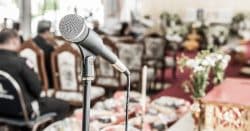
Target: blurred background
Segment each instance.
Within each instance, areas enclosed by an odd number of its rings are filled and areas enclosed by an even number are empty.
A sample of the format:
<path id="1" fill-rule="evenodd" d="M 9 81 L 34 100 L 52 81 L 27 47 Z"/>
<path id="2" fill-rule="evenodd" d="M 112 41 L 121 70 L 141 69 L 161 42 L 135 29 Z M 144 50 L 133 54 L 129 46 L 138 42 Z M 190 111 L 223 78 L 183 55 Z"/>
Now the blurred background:
<path id="1" fill-rule="evenodd" d="M 0 80 L 0 131 L 11 127 L 13 131 L 21 130 L 26 131 L 38 126 L 34 125 L 34 120 L 40 124 L 38 130 L 53 131 L 71 130 L 76 131 L 81 130 L 82 117 L 84 84 L 82 78 L 82 71 L 83 55 L 76 44 L 66 40 L 61 36 L 58 26 L 63 16 L 70 14 L 77 14 L 84 18 L 88 27 L 92 29 L 98 34 L 105 44 L 128 68 L 131 72 L 131 92 L 129 112 L 129 123 L 132 131 L 191 131 L 195 129 L 201 131 L 250 131 L 249 93 L 250 89 L 250 13 L 250 0 L 0 0 L 0 77 L 4 77 L 1 71 L 9 73 L 25 83 L 34 81 L 36 88 L 25 84 L 21 89 L 28 90 L 24 97 L 38 94 L 36 100 L 39 104 L 39 108 L 43 113 L 32 112 L 30 115 L 32 119 L 15 119 L 5 114 L 12 113 L 20 115 L 19 111 L 13 111 L 13 101 L 6 99 L 6 90 L 10 89 L 9 85 L 5 86 L 1 84 L 4 79 Z M 104 60 L 97 57 L 95 61 L 95 78 L 92 83 L 91 94 L 91 131 L 119 131 L 124 130 L 124 111 L 127 82 L 125 77 Z M 48 121 L 38 121 L 43 114 L 57 112 L 60 118 L 49 117 Z M 31 68 L 28 75 L 13 71 L 23 66 Z M 36 89 L 41 90 L 34 93 L 29 89 Z M 6 59 L 12 56 L 19 60 Z M 16 41 L 19 36 L 22 44 Z M 31 104 L 30 100 L 24 103 Z"/>
<path id="2" fill-rule="evenodd" d="M 16 21 L 21 22 L 22 28 L 25 29 L 24 34 L 25 37 L 31 36 L 35 34 L 35 29 L 38 21 L 44 19 L 52 21 L 53 29 L 56 34 L 60 33 L 58 32 L 57 26 L 60 19 L 65 15 L 71 13 L 77 13 L 85 17 L 89 17 L 89 21 L 97 20 L 103 27 L 110 25 L 114 22 L 128 21 L 132 20 L 131 16 L 136 17 L 138 20 L 140 17 L 149 16 L 154 20 L 158 20 L 160 15 L 164 12 L 169 12 L 169 13 L 178 15 L 182 20 L 184 22 L 191 22 L 197 20 L 197 11 L 201 10 L 202 16 L 207 22 L 214 23 L 230 23 L 233 16 L 240 13 L 249 14 L 248 0 L 242 0 L 238 1 L 234 0 L 229 1 L 225 0 L 215 1 L 217 0 L 204 1 L 198 0 L 192 1 L 194 0 L 158 0 L 156 1 L 148 0 L 94 0 L 90 1 L 86 0 L 75 0 L 71 1 L 63 0 L 1 0 L 0 3 L 1 9 L 6 11 L 1 12 L 1 21 L 2 27 L 5 23 L 9 28 L 12 24 L 11 23 Z"/>

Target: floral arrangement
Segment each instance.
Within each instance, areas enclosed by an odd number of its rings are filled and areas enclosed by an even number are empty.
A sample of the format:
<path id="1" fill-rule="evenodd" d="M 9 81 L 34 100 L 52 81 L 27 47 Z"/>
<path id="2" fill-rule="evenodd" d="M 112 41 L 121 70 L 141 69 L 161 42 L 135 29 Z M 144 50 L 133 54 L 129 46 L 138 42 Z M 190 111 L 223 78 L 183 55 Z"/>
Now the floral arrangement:
<path id="1" fill-rule="evenodd" d="M 215 83 L 219 83 L 223 81 L 224 77 L 224 72 L 230 60 L 230 56 L 219 52 L 214 52 L 212 53 L 208 51 L 202 51 L 198 53 L 198 55 L 194 58 L 189 58 L 186 56 L 182 55 L 182 57 L 178 60 L 178 64 L 182 73 L 184 68 L 188 68 L 192 70 L 189 80 L 185 81 L 183 84 L 185 91 L 190 92 L 191 92 L 194 98 L 199 98 L 205 96 L 205 92 L 206 88 L 209 83 L 209 75 L 211 70 L 213 71 L 214 77 L 213 82 Z"/>
<path id="2" fill-rule="evenodd" d="M 215 65 L 213 67 L 213 76 L 214 74 L 213 83 L 215 84 L 219 84 L 223 81 L 225 73 L 225 69 L 226 69 L 231 59 L 230 55 L 225 54 L 221 53 L 212 53 L 210 56 L 214 59 L 215 63 Z"/>
<path id="3" fill-rule="evenodd" d="M 183 55 L 181 59 L 178 60 L 178 65 L 179 65 L 182 72 L 184 67 L 188 68 L 192 70 L 192 72 L 190 76 L 190 80 L 185 81 L 183 84 L 185 91 L 190 92 L 193 94 L 193 97 L 197 98 L 201 97 L 205 95 L 205 90 L 208 84 L 208 79 L 211 65 L 209 65 L 215 63 L 213 62 L 209 62 L 210 60 L 206 58 L 207 54 L 209 54 L 210 53 L 206 51 L 202 51 L 194 58 L 189 58 Z"/>

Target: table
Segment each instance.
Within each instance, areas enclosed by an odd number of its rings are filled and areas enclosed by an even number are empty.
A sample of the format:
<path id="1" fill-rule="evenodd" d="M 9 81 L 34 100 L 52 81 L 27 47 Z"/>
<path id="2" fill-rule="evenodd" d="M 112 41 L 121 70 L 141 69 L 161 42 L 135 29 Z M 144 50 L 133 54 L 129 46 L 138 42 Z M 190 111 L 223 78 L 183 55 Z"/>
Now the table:
<path id="1" fill-rule="evenodd" d="M 228 78 L 220 85 L 214 87 L 205 97 L 201 99 L 201 110 L 200 119 L 202 122 L 201 127 L 202 131 L 249 131 L 250 129 L 250 79 Z"/>
<path id="2" fill-rule="evenodd" d="M 205 101 L 217 102 L 222 103 L 226 103 L 235 104 L 239 105 L 250 106 L 250 79 L 231 78 L 226 78 L 223 83 L 219 85 L 214 87 L 203 99 Z"/>

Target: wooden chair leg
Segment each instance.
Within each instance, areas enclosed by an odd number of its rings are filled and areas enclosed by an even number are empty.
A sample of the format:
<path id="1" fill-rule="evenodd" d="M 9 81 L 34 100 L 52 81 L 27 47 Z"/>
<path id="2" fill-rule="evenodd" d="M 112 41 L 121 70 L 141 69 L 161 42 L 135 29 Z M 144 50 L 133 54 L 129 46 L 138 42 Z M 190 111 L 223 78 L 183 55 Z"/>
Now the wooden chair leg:
<path id="1" fill-rule="evenodd" d="M 107 94 L 108 97 L 112 97 L 114 90 L 112 89 L 108 89 L 106 90 Z"/>
<path id="2" fill-rule="evenodd" d="M 164 81 L 165 75 L 165 69 L 164 66 L 161 70 L 161 89 L 164 89 L 164 87 L 165 79 Z"/>
<path id="3" fill-rule="evenodd" d="M 175 65 L 172 70 L 172 75 L 173 79 L 174 79 L 178 78 L 176 77 L 176 73 L 177 69 Z"/>
<path id="4" fill-rule="evenodd" d="M 158 71 L 156 67 L 154 67 L 155 72 L 155 76 L 154 83 L 152 84 L 154 84 L 152 88 L 150 89 L 155 90 L 158 88 L 156 88 L 157 84 L 157 77 Z"/>
<path id="5" fill-rule="evenodd" d="M 174 68 L 173 66 L 174 70 L 173 69 L 174 72 L 174 79 L 178 78 L 177 77 L 176 75 L 177 69 L 177 53 L 175 51 L 174 58 Z"/>

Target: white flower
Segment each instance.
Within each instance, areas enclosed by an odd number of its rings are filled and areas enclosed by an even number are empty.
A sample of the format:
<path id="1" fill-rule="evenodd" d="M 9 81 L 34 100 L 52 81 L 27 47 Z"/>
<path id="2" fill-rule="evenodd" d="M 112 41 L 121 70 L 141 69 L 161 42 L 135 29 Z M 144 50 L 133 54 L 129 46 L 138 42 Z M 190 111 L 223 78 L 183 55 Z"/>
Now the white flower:
<path id="1" fill-rule="evenodd" d="M 207 58 L 207 59 L 211 59 L 210 60 L 215 62 L 218 61 L 219 58 L 218 58 L 216 53 L 212 53 L 208 55 Z"/>
<path id="2" fill-rule="evenodd" d="M 215 57 L 211 55 L 210 57 L 210 55 L 206 57 L 205 60 L 207 61 L 209 65 L 207 66 L 211 66 L 214 67 L 215 65 L 215 61 L 216 63 Z"/>
<path id="3" fill-rule="evenodd" d="M 225 70 L 228 65 L 228 62 L 226 60 L 222 60 L 219 66 L 220 66 L 220 68 L 224 70 L 224 68 Z"/>
<path id="4" fill-rule="evenodd" d="M 198 65 L 202 64 L 203 59 L 197 58 L 195 60 L 198 64 Z"/>
<path id="5" fill-rule="evenodd" d="M 205 67 L 201 66 L 197 66 L 194 68 L 194 72 L 204 71 L 205 69 Z"/>
<path id="6" fill-rule="evenodd" d="M 217 55 L 217 60 L 222 60 L 223 59 L 223 55 L 221 54 L 217 54 L 216 57 Z"/>
<path id="7" fill-rule="evenodd" d="M 210 63 L 208 59 L 205 59 L 200 63 L 204 66 L 210 66 Z"/>
<path id="8" fill-rule="evenodd" d="M 231 60 L 231 56 L 229 55 L 225 55 L 224 58 L 225 56 L 225 60 L 229 62 Z"/>
<path id="9" fill-rule="evenodd" d="M 189 59 L 188 61 L 187 59 L 186 66 L 190 68 L 194 68 L 198 66 L 199 64 L 200 63 L 196 63 L 198 62 L 193 59 Z"/>
<path id="10" fill-rule="evenodd" d="M 228 65 L 228 63 L 229 63 L 231 58 L 230 55 L 224 55 L 224 58 L 221 60 L 220 61 L 219 65 L 221 69 L 225 70 Z"/>

